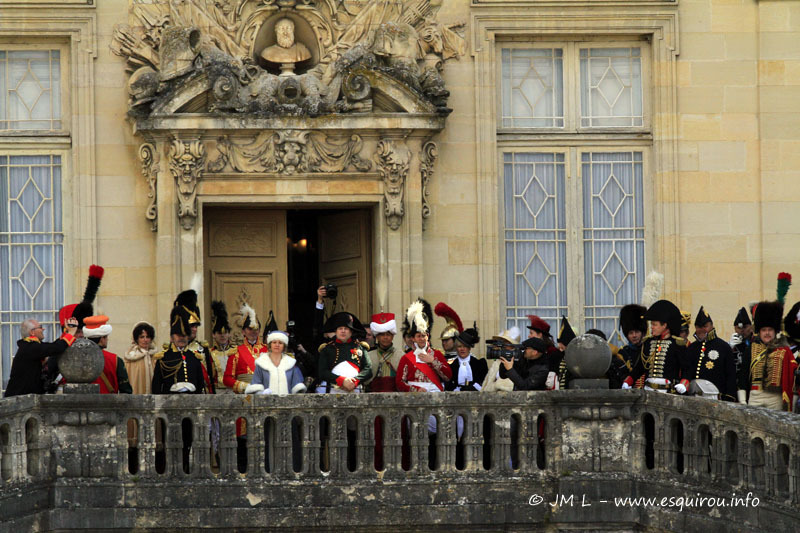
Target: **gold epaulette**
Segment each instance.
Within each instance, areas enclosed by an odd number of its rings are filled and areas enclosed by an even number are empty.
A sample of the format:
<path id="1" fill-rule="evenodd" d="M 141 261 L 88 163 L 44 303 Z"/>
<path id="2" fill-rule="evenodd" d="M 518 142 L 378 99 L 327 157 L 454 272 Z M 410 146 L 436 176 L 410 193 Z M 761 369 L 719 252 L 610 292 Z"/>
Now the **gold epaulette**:
<path id="1" fill-rule="evenodd" d="M 329 346 L 334 341 L 331 341 L 323 343 L 318 347 L 318 353 L 322 351 L 325 347 Z"/>
<path id="2" fill-rule="evenodd" d="M 166 350 L 159 352 L 154 354 L 152 357 L 152 361 L 157 361 L 163 358 Z"/>
<path id="3" fill-rule="evenodd" d="M 238 350 L 236 346 L 230 348 L 224 353 L 228 356 L 234 355 Z"/>
<path id="4" fill-rule="evenodd" d="M 204 340 L 203 340 L 199 342 L 200 345 L 207 349 L 210 349 L 210 346 L 208 342 Z"/>
<path id="5" fill-rule="evenodd" d="M 163 351 L 167 351 L 170 347 L 170 343 L 168 342 L 166 342 L 162 344 L 162 349 Z"/>
<path id="6" fill-rule="evenodd" d="M 202 362 L 203 360 L 204 362 L 204 356 L 201 354 L 192 350 L 190 350 L 192 354 L 194 354 L 196 358 Z"/>
<path id="7" fill-rule="evenodd" d="M 612 355 L 618 355 L 620 350 L 621 349 L 617 346 L 611 343 L 608 343 L 609 346 L 611 351 Z"/>
<path id="8" fill-rule="evenodd" d="M 362 348 L 364 348 L 365 351 L 369 351 L 370 349 L 370 347 L 368 343 L 364 341 L 360 341 L 359 343 Z"/>
<path id="9" fill-rule="evenodd" d="M 687 345 L 687 340 L 679 336 L 675 337 L 671 337 L 677 345 L 682 347 L 686 347 Z"/>

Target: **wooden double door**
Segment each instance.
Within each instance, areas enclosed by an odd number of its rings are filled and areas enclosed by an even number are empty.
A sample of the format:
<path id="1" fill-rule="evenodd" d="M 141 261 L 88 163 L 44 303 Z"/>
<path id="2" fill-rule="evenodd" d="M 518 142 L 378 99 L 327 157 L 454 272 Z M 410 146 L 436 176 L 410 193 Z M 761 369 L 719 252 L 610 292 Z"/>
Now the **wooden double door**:
<path id="1" fill-rule="evenodd" d="M 313 298 L 318 284 L 335 283 L 340 293 L 335 301 L 326 300 L 326 314 L 345 309 L 368 321 L 372 308 L 371 212 L 367 209 L 290 211 L 270 208 L 224 207 L 207 207 L 204 212 L 204 236 L 205 320 L 207 336 L 211 336 L 210 304 L 212 300 L 222 300 L 227 306 L 230 323 L 236 338 L 240 338 L 240 306 L 245 302 L 253 306 L 264 326 L 270 311 L 274 312 L 282 329 L 291 318 L 289 297 L 291 288 L 298 283 L 293 270 L 299 271 L 298 261 L 311 262 L 310 271 L 317 274 L 318 280 L 308 280 L 308 303 L 300 303 L 313 310 Z M 290 220 L 302 217 L 305 225 L 315 227 L 317 233 L 294 242 L 287 232 L 287 216 Z M 302 254 L 297 254 L 298 246 L 302 248 Z"/>

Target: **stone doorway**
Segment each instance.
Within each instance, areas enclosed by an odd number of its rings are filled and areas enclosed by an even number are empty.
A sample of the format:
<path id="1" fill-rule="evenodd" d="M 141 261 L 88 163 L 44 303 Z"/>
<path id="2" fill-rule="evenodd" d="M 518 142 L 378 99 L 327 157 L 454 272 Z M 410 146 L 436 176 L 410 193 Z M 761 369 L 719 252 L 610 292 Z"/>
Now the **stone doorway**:
<path id="1" fill-rule="evenodd" d="M 373 288 L 372 279 L 372 210 L 364 208 L 326 209 L 283 209 L 240 207 L 206 206 L 203 215 L 204 272 L 206 295 L 204 302 L 208 326 L 206 332 L 210 338 L 210 304 L 212 300 L 224 300 L 232 320 L 233 333 L 238 337 L 235 314 L 245 300 L 253 306 L 262 322 L 266 321 L 270 311 L 274 313 L 278 326 L 283 330 L 290 319 L 295 322 L 300 342 L 312 343 L 312 332 L 317 286 L 333 282 L 339 290 L 336 300 L 326 299 L 326 315 L 343 309 L 354 313 L 363 320 L 368 320 L 372 309 Z"/>

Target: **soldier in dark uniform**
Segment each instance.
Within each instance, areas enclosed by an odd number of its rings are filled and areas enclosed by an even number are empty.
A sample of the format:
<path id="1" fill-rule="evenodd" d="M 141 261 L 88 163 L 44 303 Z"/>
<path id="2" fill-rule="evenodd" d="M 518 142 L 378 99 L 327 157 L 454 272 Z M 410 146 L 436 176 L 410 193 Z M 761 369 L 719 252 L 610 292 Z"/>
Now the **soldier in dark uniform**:
<path id="1" fill-rule="evenodd" d="M 644 389 L 649 390 L 655 390 L 666 393 L 672 391 L 679 377 L 679 362 L 685 349 L 685 341 L 672 335 L 672 331 L 680 331 L 682 320 L 681 312 L 673 303 L 667 300 L 659 300 L 649 307 L 645 315 L 646 319 L 651 321 L 651 336 L 644 341 L 640 355 L 634 365 L 630 375 L 624 380 L 622 388 L 630 388 L 639 378 L 644 377 Z"/>
<path id="2" fill-rule="evenodd" d="M 647 329 L 647 323 L 645 316 L 647 309 L 643 306 L 636 304 L 628 304 L 621 309 L 619 327 L 628 343 L 613 353 L 611 366 L 608 372 L 609 388 L 617 389 L 621 387 L 624 380 L 631 372 L 636 361 L 641 353 L 642 345 Z M 643 382 L 637 385 L 639 389 L 643 386 Z"/>
<path id="3" fill-rule="evenodd" d="M 166 350 L 153 355 L 154 371 L 152 383 L 152 394 L 190 393 L 199 394 L 205 393 L 205 373 L 202 364 L 202 356 L 188 348 L 188 335 L 190 331 L 190 313 L 182 306 L 175 306 L 170 315 L 170 325 L 171 342 Z"/>
<path id="4" fill-rule="evenodd" d="M 558 345 L 558 356 L 559 361 L 556 373 L 558 381 L 558 389 L 568 389 L 568 382 L 572 379 L 564 358 L 566 348 L 572 340 L 577 337 L 566 317 L 562 315 L 561 320 L 561 326 L 559 330 L 559 334 L 557 339 Z M 553 353 L 551 349 L 550 353 Z"/>
<path id="5" fill-rule="evenodd" d="M 728 343 L 717 337 L 711 317 L 701 305 L 695 320 L 695 341 L 688 346 L 680 362 L 681 381 L 675 385 L 675 391 L 683 395 L 687 390 L 692 379 L 704 379 L 713 383 L 719 391 L 721 400 L 736 402 L 736 368 L 734 354 Z"/>
<path id="6" fill-rule="evenodd" d="M 196 274 L 192 281 L 193 288 L 179 293 L 173 305 L 176 307 L 182 307 L 189 317 L 188 349 L 194 352 L 200 356 L 203 367 L 206 377 L 205 389 L 207 394 L 211 394 L 215 393 L 215 387 L 218 377 L 211 349 L 208 343 L 204 340 L 197 340 L 197 332 L 198 328 L 201 324 L 201 315 L 198 303 L 198 292 L 201 288 L 202 279 Z"/>
<path id="7" fill-rule="evenodd" d="M 333 392 L 337 393 L 358 392 L 362 390 L 361 383 L 371 377 L 371 366 L 367 354 L 369 346 L 359 341 L 365 334 L 364 328 L 355 316 L 346 312 L 340 312 L 331 316 L 323 327 L 323 333 L 332 332 L 336 334 L 333 340 L 320 348 L 318 363 L 318 375 L 321 382 L 316 391 L 324 393 Z"/>

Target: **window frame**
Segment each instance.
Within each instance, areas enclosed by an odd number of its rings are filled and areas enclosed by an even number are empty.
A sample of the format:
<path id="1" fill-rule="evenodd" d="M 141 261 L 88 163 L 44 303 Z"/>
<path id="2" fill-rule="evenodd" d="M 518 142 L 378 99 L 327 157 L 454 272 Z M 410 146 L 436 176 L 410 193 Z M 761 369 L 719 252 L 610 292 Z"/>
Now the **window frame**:
<path id="1" fill-rule="evenodd" d="M 569 145 L 531 145 L 515 140 L 498 143 L 498 177 L 497 184 L 499 237 L 498 241 L 501 264 L 499 271 L 501 313 L 502 319 L 501 328 L 506 329 L 506 324 L 509 319 L 506 304 L 508 300 L 505 258 L 505 246 L 504 163 L 504 153 L 564 153 L 565 182 L 566 268 L 567 311 L 570 323 L 580 331 L 584 330 L 586 298 L 586 288 L 584 255 L 583 196 L 583 167 L 581 159 L 583 153 L 608 153 L 641 152 L 643 179 L 642 184 L 645 254 L 645 268 L 636 274 L 643 279 L 653 259 L 653 246 L 647 244 L 653 242 L 653 232 L 652 187 L 648 182 L 648 175 L 652 176 L 651 148 L 647 143 L 632 143 L 626 139 L 615 143 L 605 142 L 594 144 L 582 144 L 577 140 Z M 551 326 L 558 328 L 558 324 L 550 319 Z M 606 332 L 611 340 L 615 332 Z"/>
<path id="2" fill-rule="evenodd" d="M 617 134 L 641 134 L 650 135 L 652 131 L 652 46 L 649 38 L 641 37 L 607 35 L 590 37 L 578 35 L 573 38 L 562 36 L 555 38 L 540 38 L 528 40 L 498 40 L 496 44 L 497 56 L 495 77 L 498 81 L 496 88 L 496 96 L 495 122 L 497 134 L 514 134 L 521 135 L 554 134 L 568 135 L 583 134 L 590 135 L 606 133 Z M 581 127 L 580 48 L 633 48 L 641 48 L 642 114 L 642 126 L 617 126 Z M 564 123 L 564 127 L 503 127 L 503 99 L 504 95 L 502 54 L 504 49 L 553 49 L 562 48 L 562 54 Z"/>
<path id="3" fill-rule="evenodd" d="M 67 141 L 71 134 L 71 101 L 70 82 L 71 74 L 69 70 L 70 44 L 62 39 L 37 39 L 28 43 L 21 44 L 12 39 L 0 38 L 0 51 L 59 51 L 59 58 L 60 78 L 59 82 L 60 98 L 60 117 L 50 119 L 51 121 L 60 120 L 61 128 L 52 130 L 32 129 L 0 129 L 0 143 L 13 142 L 10 138 L 19 137 L 25 137 L 27 142 L 42 143 L 60 142 L 61 138 Z M 6 98 L 4 94 L 0 96 Z"/>

